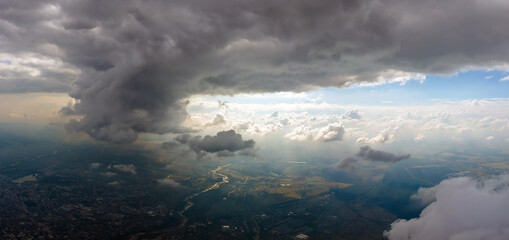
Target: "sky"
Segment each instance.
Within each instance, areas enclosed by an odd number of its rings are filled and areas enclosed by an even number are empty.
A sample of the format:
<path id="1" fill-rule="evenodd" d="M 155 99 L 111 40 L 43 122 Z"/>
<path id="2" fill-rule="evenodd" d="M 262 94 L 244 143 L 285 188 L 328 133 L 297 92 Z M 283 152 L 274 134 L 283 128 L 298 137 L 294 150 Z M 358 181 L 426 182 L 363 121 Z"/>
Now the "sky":
<path id="1" fill-rule="evenodd" d="M 471 153 L 484 160 L 503 161 L 509 152 L 509 48 L 509 20 L 509 2 L 502 0 L 389 0 L 247 1 L 215 0 L 209 1 L 73 0 L 0 0 L 0 122 L 48 125 L 66 132 L 65 138 L 109 144 L 157 144 L 170 151 L 188 148 L 198 157 L 262 156 L 267 152 L 279 157 L 300 161 L 307 156 L 329 156 L 342 161 L 341 166 L 348 167 L 354 162 L 366 160 L 393 162 L 410 158 L 425 159 L 434 154 L 454 151 Z M 395 228 L 409 227 L 401 222 Z"/>

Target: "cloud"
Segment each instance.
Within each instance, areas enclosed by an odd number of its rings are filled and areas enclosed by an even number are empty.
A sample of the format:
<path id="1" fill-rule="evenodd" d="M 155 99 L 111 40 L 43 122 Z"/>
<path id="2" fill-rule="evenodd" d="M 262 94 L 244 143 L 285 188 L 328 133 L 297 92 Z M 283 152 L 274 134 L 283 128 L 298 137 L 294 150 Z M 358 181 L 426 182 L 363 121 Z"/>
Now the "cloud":
<path id="1" fill-rule="evenodd" d="M 505 81 L 509 81 L 509 75 L 507 76 L 506 76 L 500 79 L 499 81 L 501 82 Z"/>
<path id="2" fill-rule="evenodd" d="M 112 172 L 108 171 L 106 172 L 102 172 L 101 175 L 103 175 L 107 177 L 112 177 L 117 175 L 117 173 Z"/>
<path id="3" fill-rule="evenodd" d="M 220 151 L 216 153 L 216 156 L 221 157 L 231 157 L 235 155 L 236 154 L 228 150 L 222 150 L 224 151 Z"/>
<path id="4" fill-rule="evenodd" d="M 341 119 L 359 120 L 362 119 L 362 115 L 356 110 L 352 110 L 345 112 L 341 117 Z"/>
<path id="5" fill-rule="evenodd" d="M 106 183 L 110 186 L 119 186 L 120 184 L 121 183 L 117 181 L 114 181 Z"/>
<path id="6" fill-rule="evenodd" d="M 374 144 L 389 143 L 393 141 L 394 141 L 395 135 L 397 128 L 390 128 L 382 131 L 376 136 L 371 138 L 365 137 L 358 138 L 356 142 L 362 144 Z"/>
<path id="7" fill-rule="evenodd" d="M 178 147 L 179 145 L 180 147 L 180 143 L 179 142 L 171 141 L 166 141 L 162 143 L 161 146 L 162 149 L 171 150 L 172 150 Z"/>
<path id="8" fill-rule="evenodd" d="M 357 154 L 358 157 L 361 157 L 367 160 L 382 162 L 388 162 L 393 163 L 410 158 L 410 154 L 398 155 L 396 155 L 392 153 L 372 149 L 368 146 L 362 146 Z"/>
<path id="9" fill-rule="evenodd" d="M 418 134 L 414 139 L 414 141 L 421 141 L 425 139 L 425 136 L 422 134 Z"/>
<path id="10" fill-rule="evenodd" d="M 75 115 L 77 114 L 75 109 L 74 108 L 72 101 L 68 102 L 67 106 L 63 107 L 59 110 L 59 114 L 63 115 L 64 116 L 68 116 Z"/>
<path id="11" fill-rule="evenodd" d="M 430 203 L 421 213 L 419 217 L 408 220 L 400 219 L 391 224 L 391 229 L 384 232 L 384 236 L 391 240 L 408 239 L 416 240 L 433 239 L 473 239 L 489 239 L 500 240 L 509 238 L 509 211 L 506 206 L 509 201 L 509 175 L 504 175 L 498 177 L 481 181 L 477 181 L 471 178 L 463 177 L 444 180 L 439 184 L 431 188 L 419 189 L 418 193 L 412 197 L 415 199 L 421 200 L 425 203 Z"/>
<path id="12" fill-rule="evenodd" d="M 357 158 L 353 157 L 343 158 L 337 165 L 337 169 L 338 168 L 342 170 L 346 170 L 351 172 L 355 172 L 357 168 L 352 164 L 354 164 L 359 161 Z"/>
<path id="13" fill-rule="evenodd" d="M 342 159 L 337 165 L 338 169 L 345 170 L 352 172 L 356 172 L 356 168 L 354 164 L 360 161 L 369 161 L 389 163 L 395 163 L 404 160 L 409 159 L 411 155 L 410 154 L 398 155 L 388 152 L 372 149 L 368 146 L 362 146 L 356 156 L 357 157 L 350 157 Z"/>
<path id="14" fill-rule="evenodd" d="M 168 186 L 174 188 L 181 188 L 182 186 L 181 184 L 172 179 L 166 178 L 162 179 L 157 180 L 157 183 L 164 186 Z"/>
<path id="15" fill-rule="evenodd" d="M 291 140 L 303 141 L 306 140 L 320 142 L 342 141 L 345 131 L 344 127 L 338 123 L 333 123 L 321 128 L 313 128 L 309 126 L 299 126 L 293 129 L 292 131 L 285 135 L 285 137 Z"/>
<path id="16" fill-rule="evenodd" d="M 247 133 L 251 135 L 257 135 L 264 136 L 274 132 L 286 125 L 290 122 L 286 119 L 284 119 L 279 121 L 266 122 L 258 124 L 255 124 L 251 122 L 242 122 L 234 125 L 233 128 L 238 131 Z"/>
<path id="17" fill-rule="evenodd" d="M 219 132 L 214 136 L 207 135 L 203 137 L 199 136 L 192 136 L 188 134 L 177 136 L 176 140 L 182 144 L 186 144 L 190 148 L 197 154 L 212 153 L 217 153 L 218 156 L 224 157 L 233 155 L 235 152 L 240 151 L 240 152 L 254 149 L 255 144 L 255 140 L 243 140 L 242 136 L 238 134 L 233 130 L 223 131 Z"/>
<path id="18" fill-rule="evenodd" d="M 78 69 L 70 64 L 63 62 L 58 56 L 50 56 L 38 53 L 24 53 L 22 52 L 15 54 L 4 53 L 0 52 L 0 93 L 16 93 L 39 92 L 62 92 L 69 91 L 73 81 L 79 73 Z"/>
<path id="19" fill-rule="evenodd" d="M 215 117 L 212 121 L 205 124 L 204 127 L 209 127 L 214 126 L 221 125 L 226 123 L 226 121 L 223 116 L 224 115 L 218 114 L 217 113 Z"/>
<path id="20" fill-rule="evenodd" d="M 94 162 L 90 164 L 90 168 L 93 169 L 99 168 L 101 165 L 101 164 L 102 163 Z"/>
<path id="21" fill-rule="evenodd" d="M 356 1 L 344 0 L 294 1 L 290 4 L 265 0 L 258 1 L 234 2 L 228 0 L 198 1 L 164 1 L 114 0 L 98 3 L 92 0 L 77 1 L 43 0 L 29 4 L 24 0 L 0 4 L 0 57 L 0 88 L 2 92 L 66 92 L 77 101 L 73 109 L 81 116 L 67 125 L 67 130 L 84 132 L 97 139 L 119 143 L 135 142 L 139 133 L 181 133 L 187 131 L 180 126 L 187 116 L 185 99 L 197 94 L 229 94 L 292 91 L 305 91 L 319 87 L 343 87 L 360 84 L 399 82 L 403 83 L 411 79 L 423 80 L 424 74 L 449 74 L 463 69 L 480 68 L 487 69 L 508 64 L 509 32 L 501 31 L 509 20 L 509 4 L 505 1 L 458 0 L 444 1 L 362 0 Z M 471 35 L 471 29 L 476 29 L 476 35 Z"/>
<path id="22" fill-rule="evenodd" d="M 111 167 L 119 171 L 136 175 L 136 167 L 132 164 L 116 164 L 118 165 L 114 165 Z"/>

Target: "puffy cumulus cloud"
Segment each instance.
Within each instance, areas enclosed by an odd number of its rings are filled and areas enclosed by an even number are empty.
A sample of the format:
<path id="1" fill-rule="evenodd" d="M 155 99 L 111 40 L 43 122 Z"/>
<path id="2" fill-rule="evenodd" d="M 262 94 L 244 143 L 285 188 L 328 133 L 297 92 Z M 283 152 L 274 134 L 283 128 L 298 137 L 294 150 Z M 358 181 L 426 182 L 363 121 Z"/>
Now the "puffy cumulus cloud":
<path id="1" fill-rule="evenodd" d="M 244 132 L 251 135 L 255 135 L 264 136 L 274 132 L 285 126 L 289 124 L 289 120 L 288 119 L 284 119 L 280 120 L 276 119 L 272 121 L 267 121 L 258 123 L 248 122 L 240 122 L 236 124 L 233 125 L 233 129 L 234 129 L 240 132 Z"/>
<path id="2" fill-rule="evenodd" d="M 220 125 L 222 125 L 226 123 L 226 121 L 223 115 L 219 114 L 216 114 L 216 115 L 213 120 L 205 124 L 204 123 L 204 127 L 210 127 Z"/>
<path id="3" fill-rule="evenodd" d="M 136 167 L 132 164 L 115 164 L 117 165 L 113 165 L 112 168 L 122 172 L 129 173 L 135 175 L 136 175 Z"/>
<path id="4" fill-rule="evenodd" d="M 497 144 L 497 148 L 505 143 L 505 139 L 509 137 L 507 133 L 509 129 L 509 112 L 499 110 L 509 108 L 509 98 L 479 99 L 480 105 L 471 105 L 472 100 L 434 100 L 430 105 L 386 106 L 364 106 L 344 105 L 337 103 L 312 104 L 301 102 L 286 104 L 283 99 L 281 104 L 270 98 L 271 104 L 266 104 L 267 99 L 255 103 L 251 102 L 239 102 L 234 99 L 230 100 L 227 126 L 244 135 L 264 135 L 271 134 L 275 137 L 283 136 L 298 127 L 320 128 L 329 124 L 341 122 L 345 129 L 343 140 L 348 145 L 355 144 L 357 139 L 365 140 L 373 138 L 367 145 L 375 147 L 382 142 L 407 149 L 417 156 L 424 153 L 422 144 L 429 146 L 439 142 L 436 146 L 444 149 L 451 144 L 445 144 L 451 137 L 462 138 L 466 141 L 487 144 L 485 140 L 488 135 L 496 138 L 489 144 Z M 217 99 L 212 96 L 207 99 L 198 101 L 191 99 L 191 104 L 195 106 L 207 106 L 203 108 L 193 107 L 189 109 L 191 116 L 199 115 L 205 112 L 210 113 L 202 118 L 200 126 L 214 117 L 217 110 Z M 356 108 L 362 115 L 362 120 L 344 120 L 338 113 L 342 114 Z M 273 118 L 268 116 L 277 111 L 279 117 Z M 416 146 L 415 142 L 420 140 L 419 134 L 425 137 Z"/>
<path id="5" fill-rule="evenodd" d="M 342 87 L 360 83 L 403 82 L 413 79 L 423 80 L 423 74 L 445 74 L 468 68 L 491 68 L 506 64 L 509 51 L 509 32 L 501 31 L 509 20 L 509 2 L 497 0 L 433 0 L 429 1 L 409 0 L 323 0 L 315 1 L 299 0 L 291 2 L 214 0 L 210 1 L 159 0 L 149 1 L 135 0 L 85 1 L 39 0 L 0 1 L 0 53 L 5 54 L 1 62 L 0 90 L 8 92 L 46 91 L 68 92 L 76 101 L 74 109 L 82 117 L 68 123 L 67 129 L 84 132 L 97 139 L 121 143 L 134 142 L 140 132 L 159 133 L 182 132 L 181 122 L 186 119 L 186 98 L 196 94 L 229 94 L 286 91 L 304 91 L 316 87 Z M 471 35 L 471 29 L 476 29 L 476 35 Z"/>
<path id="6" fill-rule="evenodd" d="M 509 209 L 506 207 L 509 200 L 509 175 L 504 175 L 496 178 L 480 181 L 465 177 L 449 179 L 443 181 L 436 186 L 426 189 L 420 189 L 413 198 L 421 200 L 425 203 L 431 202 L 421 213 L 419 217 L 408 220 L 398 220 L 391 224 L 391 229 L 385 232 L 384 236 L 391 240 L 413 239 L 411 240 L 438 239 L 464 240 L 473 239 L 487 239 L 500 240 L 509 238 Z"/>
<path id="7" fill-rule="evenodd" d="M 395 155 L 395 154 L 383 151 L 373 149 L 368 146 L 362 146 L 357 154 L 358 157 L 361 157 L 367 160 L 382 162 L 388 162 L 392 163 L 401 161 L 410 158 L 410 154 L 399 155 Z"/>
<path id="8" fill-rule="evenodd" d="M 219 132 L 214 136 L 207 135 L 203 137 L 201 136 L 192 136 L 188 134 L 181 135 L 176 137 L 176 141 L 182 144 L 185 144 L 196 153 L 200 155 L 208 153 L 216 153 L 218 156 L 223 157 L 233 156 L 235 152 L 239 152 L 239 154 L 244 155 L 254 154 L 255 149 L 254 148 L 255 144 L 255 140 L 243 140 L 242 136 L 233 130 L 223 131 Z"/>
<path id="9" fill-rule="evenodd" d="M 382 130 L 379 134 L 375 136 L 370 138 L 368 137 L 362 137 L 357 139 L 357 143 L 364 144 L 374 144 L 389 143 L 393 141 L 394 141 L 395 135 L 398 129 L 399 128 L 390 128 L 388 129 Z"/>
<path id="10" fill-rule="evenodd" d="M 357 111 L 359 110 L 350 110 L 341 115 L 341 119 L 350 120 L 358 120 L 362 119 L 362 115 Z"/>
<path id="11" fill-rule="evenodd" d="M 285 137 L 291 140 L 303 141 L 306 140 L 321 142 L 341 141 L 345 132 L 344 127 L 339 123 L 335 123 L 319 128 L 313 128 L 310 126 L 299 126 L 295 128 L 290 132 L 285 135 Z"/>
<path id="12" fill-rule="evenodd" d="M 509 119 L 505 118 L 505 119 L 493 117 L 491 116 L 486 116 L 478 121 L 477 124 L 478 124 L 480 128 L 495 129 L 499 131 L 503 131 L 509 128 Z"/>

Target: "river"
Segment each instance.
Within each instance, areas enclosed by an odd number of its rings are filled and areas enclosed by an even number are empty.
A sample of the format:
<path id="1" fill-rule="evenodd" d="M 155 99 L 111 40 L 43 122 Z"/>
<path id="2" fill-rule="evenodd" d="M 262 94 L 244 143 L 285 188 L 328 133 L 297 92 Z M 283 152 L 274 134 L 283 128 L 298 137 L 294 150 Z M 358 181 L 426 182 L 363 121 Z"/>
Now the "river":
<path id="1" fill-rule="evenodd" d="M 184 214 L 187 210 L 193 206 L 194 204 L 191 200 L 195 197 L 201 194 L 209 191 L 215 189 L 219 188 L 220 185 L 229 182 L 229 178 L 225 175 L 217 172 L 219 171 L 231 165 L 232 164 L 228 164 L 226 165 L 220 166 L 215 169 L 210 171 L 211 172 L 213 176 L 220 176 L 222 179 L 222 181 L 218 182 L 207 188 L 201 191 L 187 197 L 183 200 L 186 202 L 184 209 L 179 212 L 179 215 L 183 218 L 182 222 L 179 226 L 179 228 L 185 226 L 186 222 L 187 223 L 188 219 Z"/>

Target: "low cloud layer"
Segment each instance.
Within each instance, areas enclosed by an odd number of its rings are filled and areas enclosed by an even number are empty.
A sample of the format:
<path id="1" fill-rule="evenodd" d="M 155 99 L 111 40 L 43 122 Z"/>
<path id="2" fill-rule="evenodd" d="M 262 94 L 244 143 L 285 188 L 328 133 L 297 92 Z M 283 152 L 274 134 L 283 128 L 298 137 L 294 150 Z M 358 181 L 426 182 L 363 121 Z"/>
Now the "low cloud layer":
<path id="1" fill-rule="evenodd" d="M 354 157 L 343 158 L 337 165 L 337 168 L 344 170 L 346 170 L 352 172 L 356 171 L 357 168 L 356 168 L 354 164 L 358 162 L 360 160 Z"/>
<path id="2" fill-rule="evenodd" d="M 228 131 L 223 131 L 219 132 L 214 136 L 207 135 L 203 137 L 201 136 L 193 136 L 189 134 L 180 135 L 175 138 L 176 142 L 172 141 L 164 142 L 161 147 L 165 149 L 174 149 L 180 144 L 186 145 L 197 154 L 200 155 L 208 153 L 216 153 L 220 157 L 226 157 L 233 156 L 236 152 L 240 155 L 250 155 L 254 154 L 255 140 L 243 140 L 242 136 L 233 130 Z"/>
<path id="3" fill-rule="evenodd" d="M 469 240 L 487 239 L 494 240 L 500 240 L 509 239 L 509 211 L 507 207 L 509 200 L 509 175 L 499 176 L 499 177 L 479 182 L 473 179 L 465 177 L 444 180 L 439 184 L 431 188 L 420 189 L 413 198 L 429 204 L 421 213 L 419 217 L 408 220 L 400 219 L 391 224 L 391 229 L 385 232 L 384 236 L 391 240 L 401 240 L 405 239 L 420 240 L 434 239 Z"/>
<path id="4" fill-rule="evenodd" d="M 72 109 L 80 116 L 67 125 L 67 130 L 84 132 L 97 139 L 120 143 L 135 142 L 139 133 L 179 133 L 187 131 L 180 126 L 187 115 L 185 99 L 196 94 L 229 94 L 286 91 L 304 91 L 318 87 L 343 87 L 361 83 L 406 82 L 411 79 L 423 80 L 424 74 L 450 74 L 462 69 L 481 68 L 485 69 L 507 66 L 509 52 L 508 31 L 502 31 L 509 21 L 509 5 L 508 1 L 490 0 L 410 1 L 396 0 L 322 0 L 316 1 L 298 0 L 290 2 L 214 0 L 210 1 L 114 0 L 103 2 L 92 0 L 77 1 L 47 0 L 34 0 L 0 1 L 0 91 L 8 93 L 31 92 L 66 92 L 77 101 Z"/>
<path id="5" fill-rule="evenodd" d="M 372 149 L 368 146 L 362 146 L 357 154 L 357 156 L 362 158 L 366 160 L 381 162 L 395 163 L 410 158 L 410 154 L 398 155 L 388 152 Z"/>
<path id="6" fill-rule="evenodd" d="M 170 187 L 175 188 L 182 188 L 183 186 L 178 182 L 172 179 L 166 178 L 162 179 L 158 179 L 157 182 L 157 183 L 161 185 Z"/>
<path id="7" fill-rule="evenodd" d="M 354 164 L 360 161 L 371 161 L 375 162 L 394 163 L 404 160 L 409 159 L 411 155 L 409 154 L 398 155 L 388 152 L 373 149 L 368 146 L 362 146 L 356 156 L 357 157 L 351 157 L 345 158 L 340 161 L 337 166 L 340 169 L 350 171 L 352 172 L 356 170 L 356 168 Z"/>
<path id="8" fill-rule="evenodd" d="M 116 164 L 111 167 L 119 171 L 136 175 L 136 167 L 132 164 Z"/>

